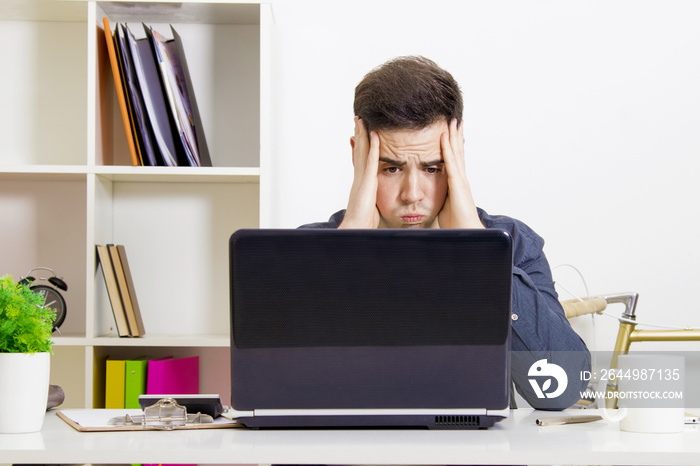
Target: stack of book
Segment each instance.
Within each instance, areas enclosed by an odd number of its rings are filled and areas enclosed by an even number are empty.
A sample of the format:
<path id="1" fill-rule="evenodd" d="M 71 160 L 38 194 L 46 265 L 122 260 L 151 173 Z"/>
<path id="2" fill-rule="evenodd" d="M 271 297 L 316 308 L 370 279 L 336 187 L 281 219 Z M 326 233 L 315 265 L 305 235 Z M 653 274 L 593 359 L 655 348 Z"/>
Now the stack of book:
<path id="1" fill-rule="evenodd" d="M 127 25 L 117 23 L 113 33 L 108 20 L 105 16 L 103 20 L 104 31 L 122 117 L 133 164 L 137 166 L 212 166 L 180 35 L 171 27 L 173 39 L 167 39 L 151 27 L 142 24 L 146 37 L 138 40 Z"/>
<path id="2" fill-rule="evenodd" d="M 146 334 L 137 298 L 134 284 L 127 258 L 124 245 L 96 245 L 98 262 L 101 266 L 110 302 L 115 320 L 117 332 L 120 337 L 140 337 Z"/>
<path id="3" fill-rule="evenodd" d="M 199 356 L 192 357 L 175 359 L 168 357 L 150 360 L 146 357 L 125 360 L 121 359 L 107 359 L 105 374 L 105 409 L 136 409 L 140 407 L 138 401 L 139 395 L 145 394 L 164 395 L 199 394 Z"/>

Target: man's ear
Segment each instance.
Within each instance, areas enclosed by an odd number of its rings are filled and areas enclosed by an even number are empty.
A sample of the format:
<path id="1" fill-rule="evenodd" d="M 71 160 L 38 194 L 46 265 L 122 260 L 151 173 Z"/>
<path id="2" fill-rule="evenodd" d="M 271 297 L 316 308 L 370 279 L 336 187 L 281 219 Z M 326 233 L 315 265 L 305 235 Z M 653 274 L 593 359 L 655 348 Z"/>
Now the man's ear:
<path id="1" fill-rule="evenodd" d="M 351 136 L 350 139 L 350 143 L 352 150 L 352 161 L 354 167 L 354 149 L 355 145 L 354 136 Z"/>

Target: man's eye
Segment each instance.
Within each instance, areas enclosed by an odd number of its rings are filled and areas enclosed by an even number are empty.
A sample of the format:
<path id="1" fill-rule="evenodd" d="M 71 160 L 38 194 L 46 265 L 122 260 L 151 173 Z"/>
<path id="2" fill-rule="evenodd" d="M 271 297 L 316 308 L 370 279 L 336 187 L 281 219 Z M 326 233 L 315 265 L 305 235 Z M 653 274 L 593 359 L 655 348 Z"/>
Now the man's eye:
<path id="1" fill-rule="evenodd" d="M 441 169 L 436 167 L 426 167 L 425 169 L 427 173 L 432 174 L 437 174 L 441 172 Z"/>
<path id="2" fill-rule="evenodd" d="M 399 171 L 399 167 L 392 166 L 394 167 L 388 167 L 384 169 L 385 172 L 391 174 L 397 173 Z"/>

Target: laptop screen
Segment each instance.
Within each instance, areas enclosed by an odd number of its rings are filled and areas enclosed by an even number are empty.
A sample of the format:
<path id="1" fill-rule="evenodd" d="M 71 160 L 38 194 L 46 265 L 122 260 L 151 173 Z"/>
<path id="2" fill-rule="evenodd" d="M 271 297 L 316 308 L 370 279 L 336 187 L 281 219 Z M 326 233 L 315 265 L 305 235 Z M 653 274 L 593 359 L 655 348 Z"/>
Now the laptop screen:
<path id="1" fill-rule="evenodd" d="M 494 231 L 436 230 L 422 232 L 391 230 L 351 231 L 345 230 L 254 230 L 240 232 L 232 238 L 231 274 L 233 279 L 231 288 L 233 344 L 239 348 L 442 345 L 502 345 L 508 336 L 508 327 L 502 324 L 510 312 L 510 283 L 511 277 L 510 239 L 504 232 Z"/>

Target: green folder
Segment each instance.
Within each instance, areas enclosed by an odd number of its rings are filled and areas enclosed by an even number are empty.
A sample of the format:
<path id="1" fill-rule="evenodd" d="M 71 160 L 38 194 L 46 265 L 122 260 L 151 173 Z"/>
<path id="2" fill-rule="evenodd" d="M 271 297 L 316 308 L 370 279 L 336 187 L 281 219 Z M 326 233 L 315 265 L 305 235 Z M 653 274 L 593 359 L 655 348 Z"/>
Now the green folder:
<path id="1" fill-rule="evenodd" d="M 146 393 L 147 370 L 148 360 L 144 357 L 125 361 L 125 381 L 124 408 L 129 409 L 136 409 L 140 408 L 138 400 L 139 396 Z"/>

